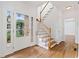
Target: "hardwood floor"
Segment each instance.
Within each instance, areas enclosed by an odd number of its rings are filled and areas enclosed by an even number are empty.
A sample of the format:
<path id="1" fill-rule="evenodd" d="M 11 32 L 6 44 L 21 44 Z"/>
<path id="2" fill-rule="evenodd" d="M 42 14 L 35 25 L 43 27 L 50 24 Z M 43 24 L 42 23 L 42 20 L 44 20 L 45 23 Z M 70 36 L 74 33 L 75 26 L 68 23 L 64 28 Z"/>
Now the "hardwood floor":
<path id="1" fill-rule="evenodd" d="M 68 50 L 64 49 L 65 45 L 64 47 L 64 43 L 60 43 L 60 44 L 54 47 L 50 50 L 48 50 L 38 46 L 34 46 L 32 47 L 26 48 L 17 52 L 15 52 L 12 54 L 5 57 L 6 58 L 69 58 L 67 57 L 72 58 L 74 58 L 72 57 L 77 58 L 78 56 L 78 51 L 74 51 L 74 49 L 73 47 L 71 51 L 71 49 Z M 77 46 L 77 45 L 76 44 L 76 46 Z"/>

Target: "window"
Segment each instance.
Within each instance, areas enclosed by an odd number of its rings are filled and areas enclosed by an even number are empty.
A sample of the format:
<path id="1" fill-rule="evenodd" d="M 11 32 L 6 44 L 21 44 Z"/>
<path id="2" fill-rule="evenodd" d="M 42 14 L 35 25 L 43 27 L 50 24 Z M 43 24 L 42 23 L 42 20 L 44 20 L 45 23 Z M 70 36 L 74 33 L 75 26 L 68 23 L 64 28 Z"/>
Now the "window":
<path id="1" fill-rule="evenodd" d="M 18 13 L 15 14 L 17 14 L 16 17 L 16 37 L 23 37 L 24 35 L 28 35 L 29 31 L 29 21 L 28 16 Z"/>
<path id="2" fill-rule="evenodd" d="M 16 20 L 16 37 L 20 37 L 24 36 L 24 30 L 23 32 L 24 26 L 24 15 L 17 13 Z"/>

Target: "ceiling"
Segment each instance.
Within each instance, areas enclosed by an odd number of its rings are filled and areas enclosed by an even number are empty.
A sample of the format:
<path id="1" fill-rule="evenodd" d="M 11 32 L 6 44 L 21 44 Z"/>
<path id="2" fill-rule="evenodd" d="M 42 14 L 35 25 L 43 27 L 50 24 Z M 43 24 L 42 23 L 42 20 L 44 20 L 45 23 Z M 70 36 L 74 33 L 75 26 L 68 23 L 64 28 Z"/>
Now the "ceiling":
<path id="1" fill-rule="evenodd" d="M 71 6 L 72 6 L 72 9 L 76 9 L 75 6 L 78 5 L 78 1 L 50 1 L 58 10 L 62 10 L 65 11 L 66 9 L 66 7 Z M 36 7 L 36 8 L 41 5 L 45 3 L 47 1 L 20 1 L 26 5 L 34 7 Z"/>
<path id="2" fill-rule="evenodd" d="M 78 6 L 78 1 L 55 1 L 57 2 L 52 2 L 53 5 L 60 10 L 66 11 L 66 7 L 71 6 L 72 8 L 70 9 L 76 9 L 77 4 Z"/>
<path id="3" fill-rule="evenodd" d="M 50 1 L 52 4 L 53 5 L 59 10 L 64 10 L 65 12 L 66 8 L 66 7 L 71 6 L 72 6 L 72 9 L 77 9 L 74 7 L 78 5 L 78 1 Z M 15 1 L 14 4 L 15 2 L 25 4 L 23 5 L 34 7 L 32 8 L 36 7 L 36 8 L 43 4 L 47 2 L 48 1 Z M 1 1 L 1 3 L 2 3 L 2 2 Z"/>
<path id="4" fill-rule="evenodd" d="M 20 1 L 23 3 L 29 6 L 36 7 L 38 7 L 46 2 L 47 1 Z"/>

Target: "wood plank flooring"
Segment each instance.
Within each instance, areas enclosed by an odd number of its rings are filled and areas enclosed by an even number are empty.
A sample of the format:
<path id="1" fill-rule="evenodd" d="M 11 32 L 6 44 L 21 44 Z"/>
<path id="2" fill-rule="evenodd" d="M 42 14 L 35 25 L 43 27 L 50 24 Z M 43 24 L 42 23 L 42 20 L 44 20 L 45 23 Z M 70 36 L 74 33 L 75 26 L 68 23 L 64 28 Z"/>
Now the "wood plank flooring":
<path id="1" fill-rule="evenodd" d="M 78 51 L 74 51 L 74 49 L 73 47 L 71 51 L 71 49 L 67 50 L 63 48 L 65 47 L 63 43 L 61 43 L 58 47 L 58 45 L 54 47 L 50 50 L 48 50 L 38 46 L 35 46 L 27 48 L 24 49 L 14 53 L 5 57 L 6 58 L 69 58 L 67 57 L 72 58 L 77 58 L 78 56 Z M 76 46 L 77 46 L 77 45 L 76 44 Z"/>

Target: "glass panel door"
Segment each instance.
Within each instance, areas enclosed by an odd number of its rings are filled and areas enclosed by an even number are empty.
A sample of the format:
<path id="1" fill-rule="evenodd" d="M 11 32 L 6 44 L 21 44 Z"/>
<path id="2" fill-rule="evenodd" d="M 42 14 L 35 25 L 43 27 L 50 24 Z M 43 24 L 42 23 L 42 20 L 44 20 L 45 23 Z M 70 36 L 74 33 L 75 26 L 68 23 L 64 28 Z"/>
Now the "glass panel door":
<path id="1" fill-rule="evenodd" d="M 9 11 L 7 11 L 7 43 L 11 43 L 11 12 Z"/>
<path id="2" fill-rule="evenodd" d="M 6 31 L 5 29 L 4 31 L 5 35 L 3 36 L 7 38 L 5 38 L 6 40 L 5 44 L 6 42 L 6 54 L 9 54 L 13 52 L 14 48 L 14 43 L 13 39 L 14 41 L 13 37 L 14 39 L 13 26 L 13 21 L 14 23 L 13 16 L 13 11 L 8 9 L 4 9 L 4 17 L 5 15 L 4 19 L 4 23 Z"/>

